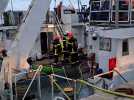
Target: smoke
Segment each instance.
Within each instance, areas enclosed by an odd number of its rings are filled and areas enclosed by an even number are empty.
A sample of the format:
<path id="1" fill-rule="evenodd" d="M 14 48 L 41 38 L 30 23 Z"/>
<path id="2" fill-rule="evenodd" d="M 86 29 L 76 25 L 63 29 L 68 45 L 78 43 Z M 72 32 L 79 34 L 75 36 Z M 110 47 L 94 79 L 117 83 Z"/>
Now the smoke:
<path id="1" fill-rule="evenodd" d="M 9 0 L 0 0 L 0 13 L 3 12 L 4 12 L 4 11 L 7 6 Z"/>

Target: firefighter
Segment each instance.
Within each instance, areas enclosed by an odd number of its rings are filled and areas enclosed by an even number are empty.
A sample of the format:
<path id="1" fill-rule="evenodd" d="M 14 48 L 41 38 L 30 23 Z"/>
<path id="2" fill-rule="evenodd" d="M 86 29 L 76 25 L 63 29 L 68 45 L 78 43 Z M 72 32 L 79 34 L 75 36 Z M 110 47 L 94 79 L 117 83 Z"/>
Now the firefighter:
<path id="1" fill-rule="evenodd" d="M 64 62 L 65 66 L 64 67 L 66 71 L 67 77 L 75 79 L 78 79 L 80 76 L 78 65 L 79 64 L 75 63 L 76 62 L 78 57 L 77 56 L 77 48 L 76 43 L 77 45 L 76 41 L 77 42 L 75 38 L 73 37 L 73 33 L 72 32 L 68 32 L 67 35 L 64 35 L 63 40 L 63 48 Z"/>
<path id="2" fill-rule="evenodd" d="M 68 40 L 68 45 L 67 49 L 68 47 L 68 51 L 70 54 L 70 61 L 72 62 L 76 62 L 78 59 L 78 55 L 77 50 L 78 46 L 77 45 L 77 41 L 74 37 L 72 32 L 68 32 L 67 34 Z"/>
<path id="3" fill-rule="evenodd" d="M 68 56 L 67 45 L 67 36 L 65 34 L 63 37 L 62 43 L 63 41 L 63 51 L 62 52 L 63 56 L 63 60 L 66 61 L 68 60 L 69 54 Z"/>
<path id="4" fill-rule="evenodd" d="M 59 62 L 59 57 L 61 56 L 62 48 L 60 41 L 60 36 L 55 36 L 53 43 L 53 47 L 54 59 L 55 59 L 54 62 L 57 63 Z"/>
<path id="5" fill-rule="evenodd" d="M 72 32 L 68 32 L 67 34 L 68 42 L 68 50 L 71 52 L 77 52 L 78 44 L 77 46 L 77 41 L 74 37 Z"/>
<path id="6" fill-rule="evenodd" d="M 67 35 L 64 35 L 63 38 L 63 51 L 67 51 Z"/>

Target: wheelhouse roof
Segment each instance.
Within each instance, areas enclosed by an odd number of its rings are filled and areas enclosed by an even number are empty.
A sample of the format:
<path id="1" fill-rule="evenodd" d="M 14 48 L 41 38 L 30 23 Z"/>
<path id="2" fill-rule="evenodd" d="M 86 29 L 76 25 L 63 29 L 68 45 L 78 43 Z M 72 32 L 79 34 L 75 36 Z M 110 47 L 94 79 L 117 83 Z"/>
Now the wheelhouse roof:
<path id="1" fill-rule="evenodd" d="M 123 39 L 134 38 L 134 28 L 118 28 L 120 29 L 115 29 L 105 30 L 99 29 L 97 30 L 97 34 L 101 37 L 112 38 L 119 39 Z"/>

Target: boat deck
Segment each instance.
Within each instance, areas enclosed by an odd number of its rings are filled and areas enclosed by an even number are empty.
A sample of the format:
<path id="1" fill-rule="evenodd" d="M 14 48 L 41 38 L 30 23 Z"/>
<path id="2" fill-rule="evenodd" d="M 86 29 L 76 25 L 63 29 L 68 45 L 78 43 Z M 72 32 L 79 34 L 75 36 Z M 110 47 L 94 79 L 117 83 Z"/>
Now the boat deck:
<path id="1" fill-rule="evenodd" d="M 122 97 L 118 98 L 120 97 L 111 96 L 103 95 L 95 94 L 93 95 L 79 100 L 132 100 L 134 99 L 130 99 Z"/>
<path id="2" fill-rule="evenodd" d="M 123 83 L 125 84 L 120 85 L 117 87 L 115 88 L 131 88 L 134 92 L 134 81 L 130 81 L 127 83 Z"/>
<path id="3" fill-rule="evenodd" d="M 80 100 L 114 100 L 113 97 L 109 97 L 103 96 L 96 94 L 93 95 L 82 99 Z"/>

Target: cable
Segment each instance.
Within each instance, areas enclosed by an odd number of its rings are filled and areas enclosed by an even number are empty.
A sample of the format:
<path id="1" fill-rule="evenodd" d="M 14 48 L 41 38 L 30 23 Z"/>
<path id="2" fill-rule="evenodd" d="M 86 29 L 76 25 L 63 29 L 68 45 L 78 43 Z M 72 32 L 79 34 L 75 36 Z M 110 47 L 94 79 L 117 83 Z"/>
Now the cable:
<path id="1" fill-rule="evenodd" d="M 67 100 L 71 100 L 69 96 L 64 92 L 60 86 L 60 85 L 57 84 L 55 80 L 54 83 L 64 95 L 65 97 L 66 95 Z"/>
<path id="2" fill-rule="evenodd" d="M 108 90 L 101 88 L 98 87 L 83 80 L 76 80 L 79 82 L 83 84 L 85 84 L 95 89 L 103 92 L 106 93 L 116 96 L 124 97 L 132 99 L 134 99 L 134 96 L 129 95 L 117 92 L 114 92 L 110 90 Z"/>
<path id="3" fill-rule="evenodd" d="M 120 72 L 114 69 L 115 72 L 127 83 L 128 83 L 128 80 L 123 77 Z"/>
<path id="4" fill-rule="evenodd" d="M 22 21 L 25 22 L 27 18 L 30 13 L 31 10 L 35 3 L 35 0 L 32 0 L 30 5 L 29 6 L 29 7 Z"/>
<path id="5" fill-rule="evenodd" d="M 134 96 L 129 95 L 117 92 L 116 92 L 109 90 L 105 90 L 107 89 L 100 88 L 92 84 L 90 84 L 90 83 L 83 80 L 76 80 L 69 78 L 68 78 L 54 74 L 52 74 L 52 76 L 57 77 L 63 79 L 69 80 L 74 82 L 75 81 L 80 83 L 83 84 L 87 85 L 97 90 L 101 91 L 105 93 L 110 94 L 114 96 L 119 96 L 129 98 L 134 99 Z M 65 96 L 69 99 L 70 99 L 62 89 L 55 81 L 53 81 L 54 83 Z M 43 68 L 38 68 L 36 72 L 43 70 L 41 69 Z M 35 75 L 36 75 L 36 74 L 35 73 Z M 34 79 L 34 78 L 33 77 L 33 79 Z"/>

